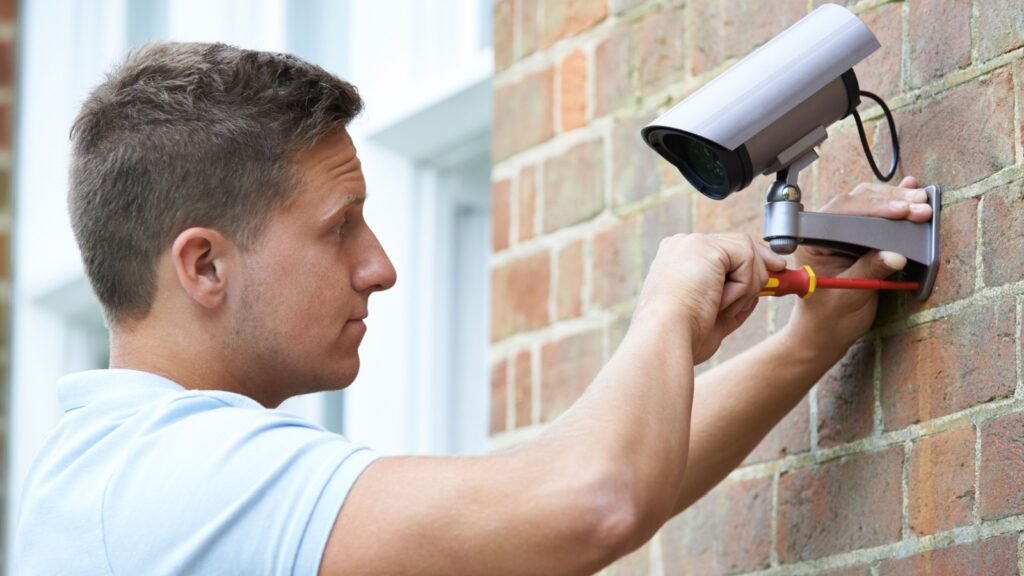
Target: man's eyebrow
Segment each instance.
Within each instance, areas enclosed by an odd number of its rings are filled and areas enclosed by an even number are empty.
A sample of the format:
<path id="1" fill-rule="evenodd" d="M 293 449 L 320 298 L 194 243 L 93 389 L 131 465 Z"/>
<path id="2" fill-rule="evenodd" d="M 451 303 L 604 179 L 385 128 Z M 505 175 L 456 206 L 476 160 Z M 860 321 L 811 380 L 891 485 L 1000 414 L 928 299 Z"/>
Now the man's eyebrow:
<path id="1" fill-rule="evenodd" d="M 327 212 L 321 219 L 322 223 L 333 219 L 342 211 L 350 206 L 364 203 L 366 199 L 366 194 L 354 194 L 344 198 L 341 203 Z"/>

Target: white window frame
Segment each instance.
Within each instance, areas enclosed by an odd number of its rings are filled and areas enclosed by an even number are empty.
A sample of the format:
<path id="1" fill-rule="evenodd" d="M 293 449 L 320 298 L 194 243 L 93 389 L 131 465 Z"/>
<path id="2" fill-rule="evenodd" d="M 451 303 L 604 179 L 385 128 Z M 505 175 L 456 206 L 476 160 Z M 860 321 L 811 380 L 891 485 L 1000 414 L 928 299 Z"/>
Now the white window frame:
<path id="1" fill-rule="evenodd" d="M 389 125 L 367 134 L 369 139 L 406 159 L 412 166 L 413 195 L 412 274 L 408 308 L 412 314 L 408 348 L 411 358 L 410 382 L 404 399 L 404 412 L 410 420 L 405 429 L 405 444 L 411 452 L 425 454 L 461 454 L 480 453 L 486 451 L 489 392 L 487 365 L 489 305 L 489 279 L 485 256 L 475 284 L 468 278 L 454 278 L 453 261 L 458 247 L 454 242 L 458 210 L 473 208 L 484 211 L 489 222 L 490 183 L 467 190 L 461 168 L 474 164 L 490 167 L 490 139 L 493 91 L 492 51 L 486 48 L 465 70 L 464 76 L 453 82 L 455 87 L 431 103 Z M 482 297 L 473 313 L 455 314 L 452 295 L 467 290 Z M 480 247 L 489 253 L 490 231 L 485 224 Z M 474 339 L 475 350 L 458 350 L 464 337 Z"/>

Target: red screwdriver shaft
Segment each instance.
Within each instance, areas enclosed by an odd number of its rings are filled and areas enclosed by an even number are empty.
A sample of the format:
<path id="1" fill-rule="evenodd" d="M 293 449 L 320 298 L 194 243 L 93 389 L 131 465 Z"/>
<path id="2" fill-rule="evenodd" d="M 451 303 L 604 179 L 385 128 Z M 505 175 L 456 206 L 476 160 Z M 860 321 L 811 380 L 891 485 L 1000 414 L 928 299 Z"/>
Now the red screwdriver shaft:
<path id="1" fill-rule="evenodd" d="M 915 282 L 889 281 L 883 280 L 819 277 L 817 280 L 817 287 L 823 289 L 827 288 L 834 289 L 889 290 L 896 290 L 913 291 L 919 289 L 919 283 Z"/>
<path id="2" fill-rule="evenodd" d="M 902 282 L 871 279 L 860 279 L 817 277 L 810 265 L 799 269 L 789 269 L 776 273 L 771 273 L 768 281 L 759 295 L 764 296 L 781 296 L 789 294 L 796 294 L 806 299 L 819 288 L 826 289 L 894 290 L 912 291 L 918 289 L 920 283 L 914 282 Z"/>

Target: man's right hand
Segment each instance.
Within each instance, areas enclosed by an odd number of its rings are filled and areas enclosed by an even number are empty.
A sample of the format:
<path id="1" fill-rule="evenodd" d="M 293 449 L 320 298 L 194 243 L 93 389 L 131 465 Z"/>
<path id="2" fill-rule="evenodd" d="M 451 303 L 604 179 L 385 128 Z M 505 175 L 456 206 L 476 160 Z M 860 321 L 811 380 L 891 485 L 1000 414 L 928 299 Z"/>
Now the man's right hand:
<path id="1" fill-rule="evenodd" d="M 701 234 L 680 234 L 663 239 L 643 286 L 633 322 L 680 320 L 692 347 L 694 364 L 704 362 L 714 354 L 723 339 L 743 323 L 756 307 L 761 290 L 767 281 L 769 272 L 785 270 L 786 261 L 767 247 L 742 234 L 709 235 Z"/>
<path id="2" fill-rule="evenodd" d="M 664 239 L 645 282 L 630 333 L 579 400 L 540 434 L 513 449 L 478 457 L 382 457 L 368 466 L 348 494 L 325 548 L 320 576 L 340 574 L 487 574 L 516 576 L 522 574 L 591 574 L 643 544 L 674 514 L 683 498 L 691 434 L 694 362 L 710 358 L 723 338 L 750 316 L 769 271 L 784 268 L 784 261 L 743 235 L 712 236 L 695 234 Z M 692 346 L 693 355 L 686 354 L 679 346 Z"/>

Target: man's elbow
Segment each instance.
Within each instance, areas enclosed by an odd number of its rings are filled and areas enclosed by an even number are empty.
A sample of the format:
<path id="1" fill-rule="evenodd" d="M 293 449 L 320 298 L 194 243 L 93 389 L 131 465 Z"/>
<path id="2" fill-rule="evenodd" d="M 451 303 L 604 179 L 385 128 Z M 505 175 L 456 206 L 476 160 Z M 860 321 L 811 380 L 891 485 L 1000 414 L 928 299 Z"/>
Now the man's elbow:
<path id="1" fill-rule="evenodd" d="M 593 475 L 581 492 L 584 511 L 580 516 L 584 520 L 588 549 L 592 551 L 595 561 L 602 566 L 606 565 L 636 548 L 646 540 L 643 527 L 646 523 L 639 515 L 640 509 L 636 501 L 632 475 L 628 470 L 613 467 Z"/>

